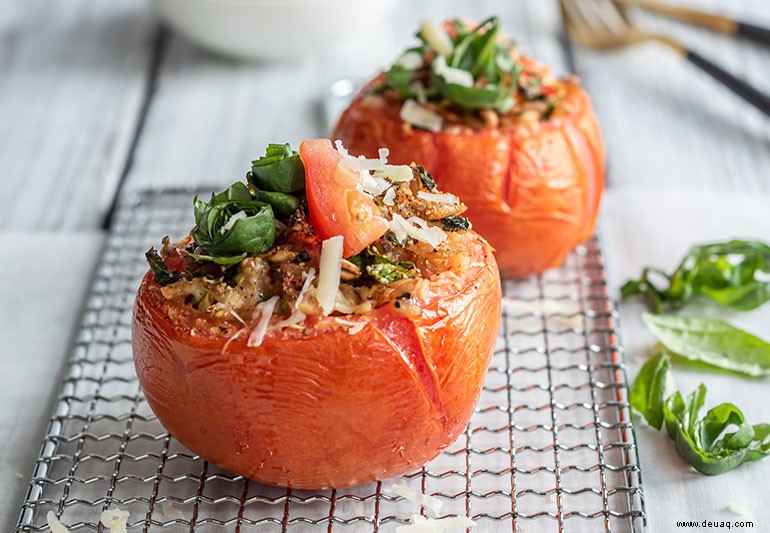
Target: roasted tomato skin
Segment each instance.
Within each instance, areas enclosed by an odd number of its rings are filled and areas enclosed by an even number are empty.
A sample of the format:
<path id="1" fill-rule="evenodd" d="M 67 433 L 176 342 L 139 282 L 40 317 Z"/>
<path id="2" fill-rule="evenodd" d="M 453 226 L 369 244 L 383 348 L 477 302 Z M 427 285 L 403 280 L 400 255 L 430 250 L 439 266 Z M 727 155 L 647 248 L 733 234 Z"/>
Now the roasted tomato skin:
<path id="1" fill-rule="evenodd" d="M 135 304 L 132 329 L 135 367 L 147 401 L 165 428 L 187 447 L 213 463 L 260 482 L 302 489 L 339 488 L 392 477 L 414 470 L 438 454 L 463 431 L 477 401 L 495 343 L 500 317 L 500 280 L 491 248 L 475 234 L 467 231 L 468 249 L 476 266 L 464 273 L 430 282 L 426 295 L 405 314 L 397 299 L 365 315 L 345 318 L 367 321 L 361 331 L 351 334 L 331 316 L 307 320 L 305 331 L 288 329 L 269 332 L 259 347 L 247 347 L 248 328 L 233 338 L 234 326 L 165 299 L 151 272 L 143 278 Z"/>
<path id="2" fill-rule="evenodd" d="M 493 245 L 502 276 L 520 276 L 542 271 L 561 263 L 576 245 L 590 238 L 594 229 L 604 184 L 605 154 L 598 123 L 587 93 L 575 84 L 569 84 L 565 104 L 566 114 L 529 126 L 475 131 L 451 127 L 435 133 L 407 127 L 398 115 L 399 107 L 378 96 L 367 95 L 368 87 L 382 83 L 384 78 L 378 77 L 363 89 L 341 116 L 332 135 L 333 139 L 340 139 L 351 153 L 374 157 L 380 147 L 390 149 L 389 160 L 395 164 L 407 164 L 413 161 L 421 162 L 436 179 L 442 190 L 458 195 L 468 207 L 467 215 L 476 230 Z"/>

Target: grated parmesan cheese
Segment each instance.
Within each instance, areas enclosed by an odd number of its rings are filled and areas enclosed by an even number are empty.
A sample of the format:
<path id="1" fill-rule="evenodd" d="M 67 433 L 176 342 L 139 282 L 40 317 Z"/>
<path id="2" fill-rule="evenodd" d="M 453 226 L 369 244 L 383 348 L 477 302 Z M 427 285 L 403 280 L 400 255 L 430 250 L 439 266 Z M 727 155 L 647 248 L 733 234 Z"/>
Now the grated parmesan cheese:
<path id="1" fill-rule="evenodd" d="M 230 217 L 230 218 L 220 229 L 220 234 L 224 234 L 231 229 L 238 220 L 242 219 L 247 217 L 246 213 L 241 210 Z"/>
<path id="2" fill-rule="evenodd" d="M 408 236 L 420 241 L 428 244 L 435 248 L 442 242 L 447 239 L 447 234 L 441 229 L 434 226 L 430 226 L 423 220 L 418 217 L 412 217 L 408 220 L 404 219 L 401 215 L 394 213 L 390 224 L 390 228 L 394 233 L 399 241 L 403 241 Z"/>
<path id="3" fill-rule="evenodd" d="M 100 518 L 101 524 L 105 527 L 109 528 L 109 533 L 127 533 L 127 521 L 130 515 L 129 511 L 117 508 L 113 509 L 109 509 L 102 512 Z"/>
<path id="4" fill-rule="evenodd" d="M 434 59 L 432 66 L 433 72 L 437 75 L 442 77 L 448 83 L 464 87 L 472 87 L 474 84 L 474 77 L 470 72 L 460 69 L 448 66 L 444 57 L 440 55 Z"/>
<path id="5" fill-rule="evenodd" d="M 334 144 L 336 149 L 341 155 L 349 167 L 358 170 L 371 170 L 387 164 L 387 157 L 389 153 L 389 150 L 385 148 L 380 148 L 378 151 L 378 159 L 368 159 L 362 156 L 357 157 L 351 156 L 340 140 L 336 140 Z"/>
<path id="6" fill-rule="evenodd" d="M 52 533 L 69 533 L 68 529 L 60 522 L 53 511 L 48 511 L 46 516 L 47 524 L 51 532 Z"/>
<path id="7" fill-rule="evenodd" d="M 390 182 L 399 183 L 411 181 L 414 176 L 412 169 L 407 165 L 382 165 L 374 170 L 374 178 L 387 178 Z"/>
<path id="8" fill-rule="evenodd" d="M 171 501 L 165 501 L 160 504 L 160 511 L 166 518 L 180 520 L 185 520 L 185 517 L 181 510 L 175 507 Z"/>
<path id="9" fill-rule="evenodd" d="M 383 203 L 388 206 L 392 206 L 396 203 L 394 202 L 396 194 L 395 189 L 391 188 L 389 188 L 385 193 L 383 199 Z"/>
<path id="10" fill-rule="evenodd" d="M 316 298 L 325 315 L 329 314 L 334 310 L 336 298 L 339 286 L 344 241 L 342 236 L 335 236 L 323 241 L 319 268 L 318 285 L 316 294 Z"/>
<path id="11" fill-rule="evenodd" d="M 390 182 L 382 177 L 377 176 L 376 171 L 374 176 L 370 175 L 368 171 L 362 170 L 360 172 L 362 189 L 367 193 L 375 197 L 383 194 L 390 186 Z"/>
<path id="12" fill-rule="evenodd" d="M 740 505 L 734 502 L 730 502 L 727 506 L 727 510 L 732 513 L 739 516 L 744 516 L 748 514 L 747 509 Z"/>
<path id="13" fill-rule="evenodd" d="M 474 527 L 475 523 L 468 518 L 459 516 L 439 518 L 429 518 L 419 515 L 413 515 L 411 518 L 412 524 L 396 527 L 396 533 L 441 533 Z"/>
<path id="14" fill-rule="evenodd" d="M 260 321 L 250 335 L 247 341 L 247 346 L 252 347 L 260 346 L 268 329 L 269 322 L 272 316 L 275 307 L 279 300 L 279 296 L 274 296 L 269 299 L 257 305 L 256 310 L 260 311 L 261 315 Z"/>
<path id="15" fill-rule="evenodd" d="M 419 52 L 412 50 L 405 53 L 397 60 L 396 60 L 395 64 L 405 69 L 410 70 L 416 70 L 420 68 L 423 64 L 423 56 Z"/>
<path id="16" fill-rule="evenodd" d="M 443 126 L 443 118 L 436 113 L 422 106 L 412 99 L 406 99 L 402 106 L 399 115 L 402 120 L 415 126 L 434 132 L 442 131 Z"/>
<path id="17" fill-rule="evenodd" d="M 427 192 L 420 190 L 417 194 L 418 197 L 427 201 L 438 203 L 455 204 L 459 203 L 459 199 L 455 196 L 449 193 L 435 193 Z"/>
<path id="18" fill-rule="evenodd" d="M 390 489 L 390 493 L 404 498 L 428 509 L 435 515 L 440 511 L 443 505 L 442 501 L 435 497 L 415 491 L 404 485 L 394 484 Z"/>
<path id="19" fill-rule="evenodd" d="M 452 40 L 443 28 L 435 22 L 431 20 L 423 21 L 420 28 L 421 34 L 430 47 L 440 55 L 444 57 L 448 57 L 452 54 L 454 46 Z"/>
<path id="20" fill-rule="evenodd" d="M 289 317 L 274 324 L 273 329 L 281 329 L 285 327 L 292 327 L 303 322 L 306 318 L 306 314 L 296 308 Z"/>
<path id="21" fill-rule="evenodd" d="M 353 335 L 358 333 L 366 326 L 367 322 L 363 320 L 359 321 L 351 321 L 340 318 L 336 318 L 336 322 L 344 326 L 347 326 L 347 330 L 348 334 Z"/>

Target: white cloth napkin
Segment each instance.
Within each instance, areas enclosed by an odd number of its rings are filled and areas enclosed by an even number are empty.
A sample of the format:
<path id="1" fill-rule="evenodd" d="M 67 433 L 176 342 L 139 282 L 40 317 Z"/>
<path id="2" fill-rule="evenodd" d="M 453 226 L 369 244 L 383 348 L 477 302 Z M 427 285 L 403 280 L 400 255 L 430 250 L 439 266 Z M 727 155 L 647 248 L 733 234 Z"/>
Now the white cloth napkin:
<path id="1" fill-rule="evenodd" d="M 770 195 L 763 193 L 742 193 L 710 190 L 704 191 L 671 188 L 662 190 L 610 190 L 604 200 L 601 227 L 610 284 L 616 298 L 620 286 L 627 278 L 638 277 L 644 265 L 672 270 L 692 244 L 734 238 L 759 239 L 770 243 Z M 770 531 L 770 458 L 744 465 L 733 471 L 714 477 L 700 475 L 679 456 L 664 430 L 658 432 L 640 418 L 635 418 L 641 466 L 651 533 L 678 531 L 677 521 L 715 522 L 730 521 L 732 531 Z M 770 422 L 770 379 L 754 380 L 714 373 L 698 372 L 674 366 L 673 373 L 679 390 L 688 395 L 701 381 L 706 384 L 708 391 L 703 412 L 722 402 L 731 402 L 741 408 L 750 423 Z M 639 319 L 644 308 L 640 301 L 620 304 L 622 333 L 631 382 L 655 342 Z M 770 304 L 749 313 L 725 312 L 706 304 L 702 314 L 721 317 L 766 339 L 770 339 Z M 728 531 L 724 528 L 711 529 L 706 526 L 698 531 Z M 735 525 L 746 521 L 753 521 L 753 527 Z"/>

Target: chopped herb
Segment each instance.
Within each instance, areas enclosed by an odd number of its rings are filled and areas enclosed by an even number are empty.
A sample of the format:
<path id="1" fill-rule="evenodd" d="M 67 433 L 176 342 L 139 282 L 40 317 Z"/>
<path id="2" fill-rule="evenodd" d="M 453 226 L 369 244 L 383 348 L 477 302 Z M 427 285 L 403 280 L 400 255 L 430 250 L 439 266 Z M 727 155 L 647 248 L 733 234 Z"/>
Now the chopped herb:
<path id="1" fill-rule="evenodd" d="M 188 251 L 186 252 L 188 256 L 199 261 L 209 261 L 221 265 L 231 265 L 236 264 L 243 260 L 247 255 L 246 253 L 234 256 L 216 256 L 201 254 L 196 254 Z"/>
<path id="2" fill-rule="evenodd" d="M 423 185 L 430 191 L 437 189 L 437 184 L 433 178 L 423 166 L 417 166 L 416 169 Z"/>
<path id="3" fill-rule="evenodd" d="M 295 211 L 299 208 L 300 202 L 297 197 L 289 194 L 279 192 L 265 191 L 258 191 L 258 199 L 268 204 L 272 207 L 274 214 L 278 217 L 285 220 Z"/>
<path id="4" fill-rule="evenodd" d="M 246 253 L 263 253 L 272 248 L 275 237 L 275 221 L 272 209 L 269 204 L 254 200 L 244 183 L 236 183 L 226 191 L 212 195 L 210 202 L 203 202 L 196 195 L 194 202 L 195 226 L 191 233 L 196 244 L 214 256 L 229 258 Z M 244 190 L 250 195 L 245 199 Z"/>
<path id="5" fill-rule="evenodd" d="M 443 230 L 450 232 L 465 230 L 469 229 L 470 223 L 467 217 L 461 216 L 447 216 L 440 220 Z"/>
<path id="6" fill-rule="evenodd" d="M 630 280 L 623 285 L 621 292 L 623 298 L 639 295 L 645 297 L 651 310 L 657 312 L 682 308 L 693 296 L 703 295 L 724 306 L 743 311 L 755 309 L 770 300 L 770 245 L 759 241 L 732 240 L 693 246 L 670 276 L 660 269 L 645 268 L 639 280 Z M 657 284 L 652 277 L 658 277 L 661 281 Z"/>
<path id="7" fill-rule="evenodd" d="M 179 274 L 170 270 L 163 259 L 154 247 L 148 250 L 145 255 L 147 261 L 150 267 L 153 272 L 155 281 L 162 287 L 180 280 Z"/>
<path id="8" fill-rule="evenodd" d="M 349 258 L 358 268 L 379 283 L 388 284 L 398 280 L 416 277 L 420 274 L 413 262 L 404 261 L 396 261 L 382 254 L 374 247 L 370 247 L 358 254 Z"/>
<path id="9" fill-rule="evenodd" d="M 285 193 L 291 193 L 305 189 L 305 178 L 304 167 L 298 153 L 293 151 L 289 144 L 269 144 L 264 156 L 252 162 L 252 169 L 246 178 L 253 187 L 261 191 L 269 191 Z"/>
<path id="10" fill-rule="evenodd" d="M 306 262 L 310 260 L 310 257 L 308 253 L 304 251 L 301 251 L 297 256 L 298 261 L 301 262 Z"/>

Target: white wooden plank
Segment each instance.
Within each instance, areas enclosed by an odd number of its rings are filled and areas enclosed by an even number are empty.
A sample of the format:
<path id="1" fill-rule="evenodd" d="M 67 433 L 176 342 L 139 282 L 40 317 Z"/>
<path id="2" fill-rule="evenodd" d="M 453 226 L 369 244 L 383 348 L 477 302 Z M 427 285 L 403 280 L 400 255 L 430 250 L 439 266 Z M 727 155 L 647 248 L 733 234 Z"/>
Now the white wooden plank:
<path id="1" fill-rule="evenodd" d="M 0 504 L 0 531 L 13 531 L 39 449 L 41 437 L 49 420 L 52 401 L 59 392 L 61 374 L 68 356 L 74 330 L 93 266 L 101 247 L 103 238 L 100 233 L 93 231 L 76 233 L 0 233 L 0 247 L 3 251 L 3 274 L 0 278 L 0 290 L 6 302 L 0 308 L 0 337 L 2 341 L 0 352 L 0 373 L 3 377 L 3 385 L 0 389 Z M 67 258 L 58 262 L 53 276 L 50 258 Z"/>
<path id="2" fill-rule="evenodd" d="M 268 142 L 290 142 L 295 145 L 304 138 L 329 135 L 328 126 L 319 116 L 319 103 L 333 81 L 345 77 L 367 77 L 389 63 L 408 45 L 414 41 L 414 34 L 421 20 L 428 18 L 440 20 L 454 16 L 481 20 L 492 14 L 500 14 L 506 32 L 520 43 L 522 49 L 534 56 L 554 64 L 557 70 L 564 71 L 564 53 L 555 36 L 559 22 L 556 6 L 550 2 L 532 2 L 513 5 L 492 1 L 469 3 L 457 0 L 437 2 L 411 2 L 403 0 L 390 17 L 379 25 L 376 34 L 358 36 L 324 54 L 276 64 L 235 62 L 201 52 L 181 39 L 173 38 L 159 81 L 159 88 L 151 107 L 126 190 L 164 185 L 227 184 L 242 177 L 252 159 L 259 155 Z"/>
<path id="3" fill-rule="evenodd" d="M 769 190 L 770 184 L 766 171 L 770 166 L 770 120 L 671 51 L 658 44 L 645 44 L 619 52 L 591 52 L 575 48 L 575 66 L 592 95 L 608 146 L 610 187 L 627 185 L 657 187 L 670 183 L 699 187 L 736 188 L 748 190 Z M 770 58 L 769 49 L 634 11 L 635 18 L 643 27 L 668 33 L 746 79 L 770 94 L 770 78 L 766 75 Z M 714 0 L 690 0 L 689 5 L 724 13 L 729 8 L 730 14 L 770 25 L 770 3 L 763 0 L 743 0 L 728 4 Z"/>
<path id="4" fill-rule="evenodd" d="M 155 23 L 146 3 L 128 0 L 51 2 L 42 0 L 4 0 L 0 5 L 0 153 L 3 193 L 0 197 L 0 229 L 74 229 L 98 226 L 100 199 L 109 199 L 123 165 L 143 96 L 147 65 Z"/>

